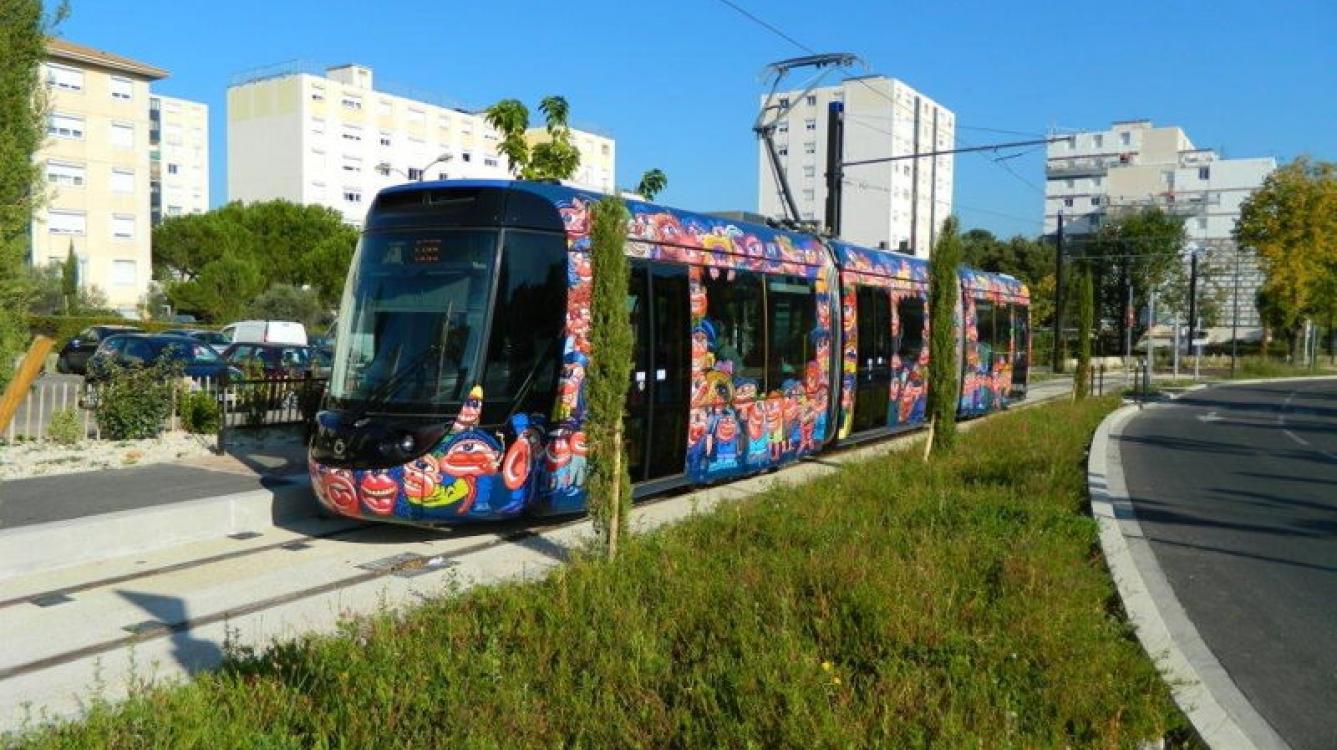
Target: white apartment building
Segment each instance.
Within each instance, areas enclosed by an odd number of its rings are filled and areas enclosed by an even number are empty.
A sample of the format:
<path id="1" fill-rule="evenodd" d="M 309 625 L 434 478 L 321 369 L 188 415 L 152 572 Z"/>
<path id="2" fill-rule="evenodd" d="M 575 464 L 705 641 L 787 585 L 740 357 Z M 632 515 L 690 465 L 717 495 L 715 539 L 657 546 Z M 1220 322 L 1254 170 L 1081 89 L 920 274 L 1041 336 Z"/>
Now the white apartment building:
<path id="1" fill-rule="evenodd" d="M 419 179 L 510 178 L 507 159 L 498 153 L 499 135 L 480 114 L 374 89 L 372 69 L 356 65 L 327 68 L 322 75 L 303 66 L 286 66 L 240 77 L 228 88 L 228 196 L 230 200 L 255 201 L 281 198 L 306 204 L 322 204 L 338 210 L 350 225 L 361 226 L 375 193 L 386 186 Z M 581 152 L 581 170 L 571 185 L 611 193 L 614 187 L 615 144 L 612 139 L 573 128 L 573 140 Z"/>
<path id="2" fill-rule="evenodd" d="M 1047 146 L 1045 228 L 1047 235 L 1056 232 L 1058 215 L 1063 213 L 1065 236 L 1080 236 L 1095 231 L 1109 214 L 1153 205 L 1184 218 L 1188 249 L 1198 253 L 1200 270 L 1204 278 L 1203 292 L 1222 302 L 1220 329 L 1230 327 L 1237 302 L 1241 335 L 1251 334 L 1260 326 L 1254 295 L 1264 279 L 1254 254 L 1246 248 L 1237 248 L 1232 235 L 1243 202 L 1277 166 L 1274 158 L 1223 159 L 1214 150 L 1196 148 L 1181 127 L 1155 127 L 1147 120 L 1116 121 L 1108 131 L 1075 133 L 1072 141 L 1058 141 Z"/>
<path id="3" fill-rule="evenodd" d="M 146 295 L 151 275 L 149 82 L 168 76 L 166 70 L 114 54 L 52 38 L 47 44 L 47 57 L 41 72 L 48 95 L 48 137 L 34 157 L 43 166 L 48 188 L 43 205 L 33 213 L 30 262 L 35 266 L 64 261 L 72 248 L 78 259 L 81 285 L 101 289 L 110 305 L 126 316 L 135 316 Z"/>
<path id="4" fill-rule="evenodd" d="M 778 92 L 776 104 L 795 106 L 778 125 L 774 140 L 801 218 L 825 225 L 828 124 L 829 104 L 840 101 L 844 106 L 844 162 L 951 149 L 955 142 L 955 118 L 952 112 L 897 79 L 880 76 L 849 78 L 838 85 L 815 88 L 800 101 L 803 91 Z M 945 155 L 847 167 L 842 186 L 842 238 L 858 244 L 901 250 L 925 257 L 952 208 L 954 156 Z M 772 218 L 785 216 L 783 201 L 764 143 L 759 145 L 759 212 Z"/>
<path id="5" fill-rule="evenodd" d="M 151 215 L 155 227 L 163 218 L 207 212 L 209 206 L 209 179 L 208 108 L 207 104 L 154 94 L 150 99 Z"/>

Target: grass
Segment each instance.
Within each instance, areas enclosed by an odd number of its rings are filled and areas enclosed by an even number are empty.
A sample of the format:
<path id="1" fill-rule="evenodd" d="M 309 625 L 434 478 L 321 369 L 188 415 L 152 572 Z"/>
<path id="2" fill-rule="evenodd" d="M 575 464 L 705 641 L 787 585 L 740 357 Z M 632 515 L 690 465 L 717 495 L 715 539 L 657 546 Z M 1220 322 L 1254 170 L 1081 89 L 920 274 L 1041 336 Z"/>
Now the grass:
<path id="1" fill-rule="evenodd" d="M 1240 359 L 1237 363 L 1235 379 L 1271 378 L 1314 376 L 1335 374 L 1328 363 L 1320 361 L 1317 367 L 1299 366 L 1278 360 L 1255 357 L 1246 357 Z"/>
<path id="2" fill-rule="evenodd" d="M 631 541 L 616 564 L 581 558 L 538 583 L 486 587 L 431 601 L 409 613 L 388 613 L 346 624 L 342 635 L 281 644 L 262 655 L 240 655 L 187 686 L 142 691 L 120 705 L 95 704 L 84 720 L 37 731 L 22 738 L 33 748 L 136 747 L 1127 747 L 1185 729 L 1166 687 L 1122 620 L 1086 507 L 1084 452 L 1094 428 L 1117 401 L 1108 398 L 1004 414 L 965 434 L 955 454 L 926 465 L 904 453 L 853 464 L 817 484 L 777 489 Z"/>

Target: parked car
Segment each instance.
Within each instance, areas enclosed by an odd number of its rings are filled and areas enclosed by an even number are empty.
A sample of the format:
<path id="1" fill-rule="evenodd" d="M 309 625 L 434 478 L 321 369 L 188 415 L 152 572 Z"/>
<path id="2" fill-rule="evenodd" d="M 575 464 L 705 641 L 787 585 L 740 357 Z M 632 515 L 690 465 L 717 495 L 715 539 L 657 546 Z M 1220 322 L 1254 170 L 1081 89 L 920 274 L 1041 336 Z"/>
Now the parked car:
<path id="1" fill-rule="evenodd" d="M 263 369 L 266 377 L 298 377 L 309 372 L 315 377 L 328 377 L 332 364 L 332 358 L 328 352 L 316 347 L 267 343 L 233 343 L 222 352 L 222 358 L 235 367 L 244 368 L 247 361 L 256 361 Z"/>
<path id="2" fill-rule="evenodd" d="M 308 342 L 307 333 L 303 324 L 289 321 L 253 321 L 235 322 L 224 327 L 222 331 L 231 343 L 276 343 L 306 346 Z"/>
<path id="3" fill-rule="evenodd" d="M 230 367 L 217 351 L 207 344 L 171 334 L 123 334 L 106 338 L 88 362 L 85 383 L 95 383 L 107 379 L 107 363 L 113 361 L 120 365 L 130 367 L 143 366 L 167 359 L 181 363 L 184 375 L 196 380 L 220 378 L 225 372 L 234 377 L 240 377 L 240 371 Z"/>
<path id="4" fill-rule="evenodd" d="M 210 345 L 217 349 L 225 348 L 230 342 L 226 334 L 219 331 L 196 329 L 172 329 L 161 332 L 166 335 L 177 335 L 191 338 Z"/>
<path id="5" fill-rule="evenodd" d="M 94 325 L 82 331 L 66 343 L 59 352 L 56 366 L 59 373 L 85 374 L 88 361 L 106 338 L 114 335 L 138 332 L 143 329 L 128 325 Z"/>

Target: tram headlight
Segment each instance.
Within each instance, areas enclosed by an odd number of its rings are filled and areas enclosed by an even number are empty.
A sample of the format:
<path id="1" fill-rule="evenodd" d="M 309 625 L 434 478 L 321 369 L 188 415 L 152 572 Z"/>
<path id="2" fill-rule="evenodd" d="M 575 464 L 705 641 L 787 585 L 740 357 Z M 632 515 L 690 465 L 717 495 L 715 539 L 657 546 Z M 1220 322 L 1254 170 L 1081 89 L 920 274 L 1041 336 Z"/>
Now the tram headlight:
<path id="1" fill-rule="evenodd" d="M 411 454 L 416 446 L 416 443 L 413 435 L 409 434 L 404 434 L 401 438 L 397 446 L 402 453 L 407 454 Z"/>

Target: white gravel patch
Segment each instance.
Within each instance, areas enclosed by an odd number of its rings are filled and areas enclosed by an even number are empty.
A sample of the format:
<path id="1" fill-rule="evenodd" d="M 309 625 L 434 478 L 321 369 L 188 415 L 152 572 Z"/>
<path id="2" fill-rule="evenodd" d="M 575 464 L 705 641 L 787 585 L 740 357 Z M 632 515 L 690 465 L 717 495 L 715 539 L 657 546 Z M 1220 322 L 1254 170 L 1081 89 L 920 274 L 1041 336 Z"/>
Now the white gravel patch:
<path id="1" fill-rule="evenodd" d="M 73 446 L 61 445 L 51 441 L 35 442 L 26 441 L 8 445 L 0 445 L 0 481 L 51 475 L 124 468 L 154 463 L 169 462 L 212 453 L 216 445 L 216 435 L 200 435 L 179 431 L 168 431 L 153 439 L 116 441 L 106 440 L 85 440 Z"/>

